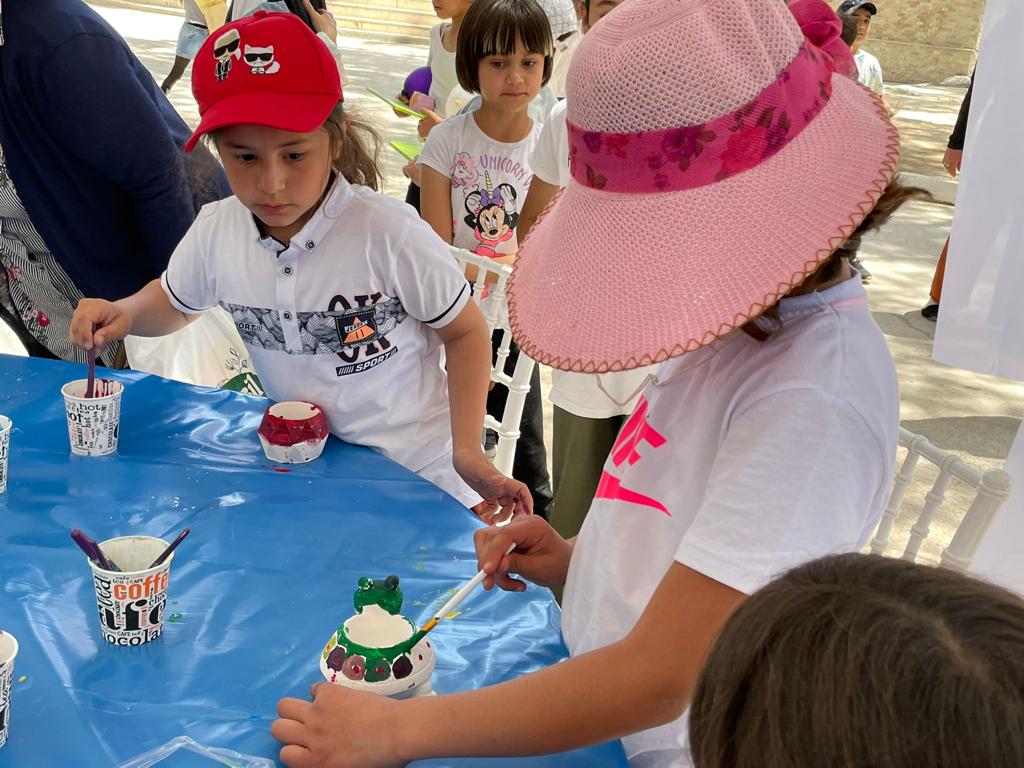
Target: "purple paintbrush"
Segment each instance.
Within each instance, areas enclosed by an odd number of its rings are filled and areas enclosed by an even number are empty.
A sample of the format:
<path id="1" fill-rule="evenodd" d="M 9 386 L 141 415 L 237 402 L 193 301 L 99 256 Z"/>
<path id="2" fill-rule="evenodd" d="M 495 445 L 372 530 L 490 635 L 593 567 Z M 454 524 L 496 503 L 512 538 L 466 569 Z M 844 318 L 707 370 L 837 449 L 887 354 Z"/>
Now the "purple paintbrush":
<path id="1" fill-rule="evenodd" d="M 94 397 L 96 358 L 96 353 L 94 337 L 97 325 L 93 324 L 91 328 L 91 332 L 93 336 L 91 340 L 91 345 L 87 353 L 88 365 L 88 371 L 87 386 L 85 394 L 85 398 L 90 398 Z"/>
<path id="2" fill-rule="evenodd" d="M 190 528 L 184 528 L 178 535 L 169 545 L 149 567 L 154 568 L 162 564 L 171 554 L 190 532 Z"/>
<path id="3" fill-rule="evenodd" d="M 115 572 L 120 572 L 120 568 L 104 554 L 98 543 L 78 528 L 72 530 L 70 535 L 72 539 L 86 555 L 86 556 L 102 569 Z"/>

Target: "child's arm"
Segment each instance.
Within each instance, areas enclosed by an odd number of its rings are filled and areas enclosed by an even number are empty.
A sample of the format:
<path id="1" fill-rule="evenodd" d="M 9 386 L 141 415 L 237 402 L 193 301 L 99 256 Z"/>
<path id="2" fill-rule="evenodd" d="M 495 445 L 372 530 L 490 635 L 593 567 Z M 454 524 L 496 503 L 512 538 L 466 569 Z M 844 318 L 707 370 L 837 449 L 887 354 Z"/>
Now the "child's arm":
<path id="1" fill-rule="evenodd" d="M 313 689 L 313 703 L 285 698 L 277 705 L 281 719 L 272 726 L 272 734 L 287 745 L 281 752 L 282 762 L 291 768 L 315 765 L 327 768 L 399 766 L 413 760 L 439 756 L 484 756 L 544 754 L 582 747 L 667 723 L 683 715 L 707 652 L 727 618 L 744 595 L 677 562 L 669 568 L 636 626 L 619 642 L 499 685 L 452 695 L 398 701 L 322 683 Z M 527 716 L 539 710 L 548 714 L 544 719 Z"/>
<path id="2" fill-rule="evenodd" d="M 432 110 L 424 107 L 421 112 L 425 117 L 419 121 L 417 128 L 419 137 L 425 140 L 429 135 L 433 128 L 443 122 L 444 118 Z"/>
<path id="3" fill-rule="evenodd" d="M 69 338 L 72 343 L 85 349 L 90 349 L 94 343 L 98 347 L 132 334 L 139 336 L 162 336 L 181 329 L 199 315 L 185 315 L 172 306 L 158 278 L 146 284 L 140 291 L 126 298 L 113 302 L 100 299 L 82 299 L 75 310 L 69 329 Z M 92 332 L 93 325 L 96 327 L 95 337 Z"/>
<path id="4" fill-rule="evenodd" d="M 443 340 L 445 347 L 453 445 L 453 463 L 456 470 L 466 483 L 487 501 L 496 501 L 503 510 L 532 513 L 532 499 L 525 485 L 504 475 L 496 469 L 486 457 L 481 446 L 481 437 L 490 375 L 491 345 L 485 321 L 476 304 L 470 300 L 452 322 L 436 330 Z"/>
<path id="5" fill-rule="evenodd" d="M 537 219 L 561 188 L 556 185 L 545 182 L 535 174 L 530 185 L 517 226 L 517 234 L 519 245 L 523 243 L 535 224 Z"/>
<path id="6" fill-rule="evenodd" d="M 444 242 L 452 245 L 454 236 L 453 229 L 453 214 L 451 200 L 451 183 L 449 179 L 434 169 L 420 162 L 421 177 L 420 181 L 421 193 L 420 206 L 421 218 L 429 224 Z"/>

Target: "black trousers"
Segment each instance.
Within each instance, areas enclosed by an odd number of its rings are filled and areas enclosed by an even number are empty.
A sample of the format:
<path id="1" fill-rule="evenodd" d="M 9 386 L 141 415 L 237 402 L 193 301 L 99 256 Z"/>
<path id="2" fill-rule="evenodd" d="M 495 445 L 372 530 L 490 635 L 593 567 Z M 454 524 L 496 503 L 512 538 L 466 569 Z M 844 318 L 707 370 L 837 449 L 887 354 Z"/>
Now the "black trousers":
<path id="1" fill-rule="evenodd" d="M 535 514 L 546 518 L 553 494 L 548 470 L 543 428 L 543 407 L 539 367 L 535 367 L 533 372 L 520 423 L 520 437 L 517 443 L 512 476 L 527 485 L 533 498 Z M 487 413 L 501 421 L 509 390 L 499 384 L 489 392 L 487 400 Z M 505 366 L 505 373 L 512 375 L 519 356 L 519 347 L 513 342 Z M 502 332 L 496 331 L 492 337 L 492 365 L 495 361 Z"/>
<path id="2" fill-rule="evenodd" d="M 420 214 L 420 187 L 410 181 L 407 191 L 405 202 L 410 205 Z"/>

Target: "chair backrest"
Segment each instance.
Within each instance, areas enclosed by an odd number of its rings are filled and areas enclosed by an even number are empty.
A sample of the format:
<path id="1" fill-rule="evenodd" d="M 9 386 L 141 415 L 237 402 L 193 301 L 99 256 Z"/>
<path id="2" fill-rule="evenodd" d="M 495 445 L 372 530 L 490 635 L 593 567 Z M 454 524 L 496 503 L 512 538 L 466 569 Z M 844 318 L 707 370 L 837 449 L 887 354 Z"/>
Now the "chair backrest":
<path id="1" fill-rule="evenodd" d="M 520 423 L 534 368 L 536 363 L 520 351 L 512 375 L 505 373 L 505 367 L 513 341 L 507 313 L 507 287 L 513 267 L 453 246 L 449 247 L 473 285 L 473 297 L 482 310 L 490 333 L 501 332 L 500 343 L 491 373 L 491 380 L 495 386 L 505 386 L 509 391 L 500 421 L 486 413 L 484 421 L 485 427 L 494 430 L 498 436 L 497 448 L 493 461 L 497 469 L 511 477 L 517 442 L 520 436 Z"/>
<path id="2" fill-rule="evenodd" d="M 907 449 L 907 454 L 895 479 L 891 496 L 871 544 L 871 553 L 882 554 L 888 545 L 893 525 L 900 512 L 904 495 L 920 459 L 925 459 L 938 467 L 939 473 L 911 530 L 908 543 L 902 555 L 903 559 L 915 561 L 922 544 L 929 534 L 932 521 L 943 501 L 951 481 L 955 478 L 976 489 L 976 493 L 948 546 L 943 551 L 940 558 L 942 566 L 961 571 L 969 570 L 977 549 L 997 511 L 1010 495 L 1012 480 L 1007 472 L 997 469 L 981 474 L 967 466 L 959 457 L 938 448 L 921 435 L 917 435 L 901 427 L 898 442 Z"/>

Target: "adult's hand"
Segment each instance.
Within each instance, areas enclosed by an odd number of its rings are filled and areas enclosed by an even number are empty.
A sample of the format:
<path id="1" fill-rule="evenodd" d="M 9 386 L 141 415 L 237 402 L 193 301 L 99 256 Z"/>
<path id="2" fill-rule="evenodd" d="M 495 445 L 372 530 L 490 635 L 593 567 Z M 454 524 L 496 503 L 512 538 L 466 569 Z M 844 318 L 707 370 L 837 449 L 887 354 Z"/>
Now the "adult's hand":
<path id="1" fill-rule="evenodd" d="M 943 165 L 951 177 L 956 177 L 960 170 L 962 160 L 963 150 L 957 149 L 947 148 L 944 153 L 943 160 Z"/>

